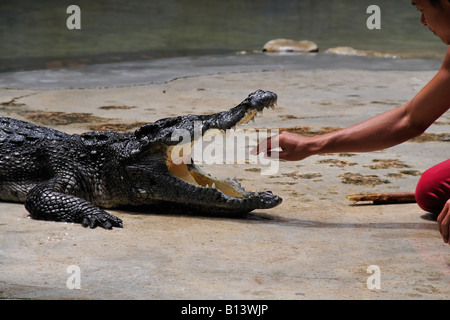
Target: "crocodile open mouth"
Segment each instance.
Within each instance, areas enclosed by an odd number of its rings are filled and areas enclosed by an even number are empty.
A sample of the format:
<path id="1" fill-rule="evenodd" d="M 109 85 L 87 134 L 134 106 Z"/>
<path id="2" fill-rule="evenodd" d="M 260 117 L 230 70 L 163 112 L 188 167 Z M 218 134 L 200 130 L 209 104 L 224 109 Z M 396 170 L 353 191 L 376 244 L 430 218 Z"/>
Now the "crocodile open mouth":
<path id="1" fill-rule="evenodd" d="M 275 195 L 273 195 L 271 191 L 253 192 L 246 191 L 236 179 L 220 179 L 212 176 L 204 171 L 193 163 L 191 155 L 195 141 L 193 138 L 187 147 L 171 146 L 167 148 L 166 164 L 169 172 L 178 179 L 180 183 L 184 183 L 194 193 L 203 193 L 206 198 L 215 200 L 211 207 L 222 207 L 226 208 L 231 207 L 240 211 L 250 211 L 254 209 L 265 209 L 274 207 L 281 203 L 282 199 Z M 208 129 L 218 129 L 222 134 L 225 130 L 232 129 L 238 125 L 242 125 L 254 120 L 258 113 L 262 114 L 265 108 L 275 108 L 277 99 L 275 94 L 268 92 L 263 92 L 273 94 L 269 98 L 265 97 L 264 101 L 259 100 L 255 103 L 250 103 L 244 106 L 239 106 L 228 111 L 231 113 L 224 112 L 217 115 L 213 122 L 207 123 Z M 179 151 L 175 152 L 176 155 L 182 156 L 183 159 L 189 159 L 189 161 L 180 161 L 180 159 L 174 159 L 174 147 L 186 154 L 179 154 Z M 204 138 L 205 131 L 202 135 L 200 139 Z M 236 109 L 240 107 L 242 110 Z"/>

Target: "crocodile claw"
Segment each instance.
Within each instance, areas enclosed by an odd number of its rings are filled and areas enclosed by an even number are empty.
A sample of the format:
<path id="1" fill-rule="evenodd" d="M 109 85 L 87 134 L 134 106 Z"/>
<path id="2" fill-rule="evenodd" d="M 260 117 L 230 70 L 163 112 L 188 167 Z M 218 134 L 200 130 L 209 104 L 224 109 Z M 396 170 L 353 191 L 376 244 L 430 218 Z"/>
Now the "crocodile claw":
<path id="1" fill-rule="evenodd" d="M 83 219 L 81 224 L 85 227 L 89 227 L 92 229 L 96 228 L 97 226 L 101 227 L 105 229 L 111 229 L 114 227 L 119 228 L 123 228 L 123 224 L 122 220 L 106 212 L 103 212 L 98 214 L 92 215 L 86 215 Z"/>

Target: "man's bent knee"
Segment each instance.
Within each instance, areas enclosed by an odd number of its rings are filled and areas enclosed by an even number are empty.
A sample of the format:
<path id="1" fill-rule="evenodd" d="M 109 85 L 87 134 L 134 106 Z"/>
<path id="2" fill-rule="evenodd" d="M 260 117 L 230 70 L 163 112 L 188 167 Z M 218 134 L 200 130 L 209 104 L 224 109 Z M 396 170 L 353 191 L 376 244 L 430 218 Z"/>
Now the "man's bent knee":
<path id="1" fill-rule="evenodd" d="M 415 193 L 416 200 L 419 206 L 424 210 L 428 212 L 439 214 L 443 208 L 448 199 L 450 199 L 450 159 L 429 169 L 423 173 L 417 185 Z"/>

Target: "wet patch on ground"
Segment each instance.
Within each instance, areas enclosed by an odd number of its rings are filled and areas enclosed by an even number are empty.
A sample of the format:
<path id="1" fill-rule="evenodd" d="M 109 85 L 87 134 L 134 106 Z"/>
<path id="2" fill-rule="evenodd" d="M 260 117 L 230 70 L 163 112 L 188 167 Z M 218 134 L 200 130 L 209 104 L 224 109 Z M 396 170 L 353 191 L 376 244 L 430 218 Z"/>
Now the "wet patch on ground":
<path id="1" fill-rule="evenodd" d="M 406 176 L 419 176 L 423 173 L 421 171 L 415 170 L 401 170 L 401 171 L 394 173 L 390 173 L 386 174 L 386 177 L 400 179 L 400 178 L 404 178 Z"/>
<path id="2" fill-rule="evenodd" d="M 414 142 L 421 143 L 425 142 L 440 141 L 446 142 L 450 141 L 450 134 L 448 133 L 441 133 L 437 134 L 433 133 L 425 133 L 409 141 Z"/>
<path id="3" fill-rule="evenodd" d="M 117 119 L 111 118 L 107 118 L 96 116 L 91 113 L 76 113 L 56 112 L 52 112 L 36 110 L 34 111 L 22 110 L 18 113 L 29 121 L 38 125 L 51 126 L 65 126 L 75 124 L 86 124 L 87 130 L 98 131 L 109 131 L 126 132 L 138 128 L 147 123 L 148 122 L 119 123 Z M 113 108 L 118 108 L 114 106 Z"/>
<path id="4" fill-rule="evenodd" d="M 343 185 L 344 184 L 349 184 L 361 186 L 374 186 L 384 184 L 388 184 L 391 182 L 388 180 L 382 179 L 376 175 L 364 175 L 357 173 L 349 173 L 349 172 L 343 174 L 339 176 L 342 180 Z"/>
<path id="5" fill-rule="evenodd" d="M 432 124 L 435 125 L 450 125 L 450 122 L 446 121 L 436 121 Z"/>
<path id="6" fill-rule="evenodd" d="M 296 172 L 291 172 L 289 173 L 283 173 L 282 176 L 291 178 L 296 179 L 313 179 L 317 178 L 322 177 L 322 174 L 320 173 L 307 173 L 303 174 Z"/>
<path id="7" fill-rule="evenodd" d="M 291 115 L 278 115 L 278 117 L 284 120 L 303 119 L 306 117 L 302 117 Z"/>
<path id="8" fill-rule="evenodd" d="M 245 171 L 250 172 L 254 172 L 259 173 L 261 172 L 261 168 L 247 168 L 249 169 L 245 169 Z"/>
<path id="9" fill-rule="evenodd" d="M 129 124 L 123 123 L 108 123 L 96 125 L 91 125 L 89 126 L 89 130 L 98 131 L 109 131 L 126 132 L 134 130 L 138 128 L 147 123 L 148 122 L 136 122 L 132 123 L 127 123 Z"/>
<path id="10" fill-rule="evenodd" d="M 341 157 L 352 157 L 358 155 L 354 153 L 339 153 L 338 156 Z"/>
<path id="11" fill-rule="evenodd" d="M 38 124 L 45 125 L 67 125 L 79 123 L 93 123 L 106 122 L 112 120 L 92 115 L 91 113 L 72 113 L 58 112 L 36 111 L 24 111 L 23 113 L 24 117 L 33 122 Z"/>
<path id="12" fill-rule="evenodd" d="M 353 166 L 357 165 L 357 163 L 343 160 L 333 159 L 323 159 L 325 160 L 320 160 L 316 162 L 319 164 L 329 164 L 330 167 L 337 167 L 342 168 L 348 166 Z"/>
<path id="13" fill-rule="evenodd" d="M 279 129 L 280 132 L 284 132 L 283 131 L 297 134 L 305 136 L 312 136 L 324 134 L 340 130 L 342 128 L 338 127 L 322 127 L 321 129 L 315 130 L 310 126 L 294 126 L 296 127 L 280 128 Z"/>
<path id="14" fill-rule="evenodd" d="M 410 166 L 397 159 L 373 159 L 372 161 L 374 164 L 363 166 L 375 170 L 381 169 L 396 168 L 410 168 Z"/>
<path id="15" fill-rule="evenodd" d="M 377 104 L 387 106 L 399 106 L 407 102 L 402 100 L 400 101 L 394 100 L 390 100 L 382 101 L 374 100 L 369 103 L 371 104 Z"/>
<path id="16" fill-rule="evenodd" d="M 106 110 L 128 110 L 133 109 L 138 107 L 132 106 L 114 106 L 110 105 L 112 106 L 102 106 L 97 109 Z"/>

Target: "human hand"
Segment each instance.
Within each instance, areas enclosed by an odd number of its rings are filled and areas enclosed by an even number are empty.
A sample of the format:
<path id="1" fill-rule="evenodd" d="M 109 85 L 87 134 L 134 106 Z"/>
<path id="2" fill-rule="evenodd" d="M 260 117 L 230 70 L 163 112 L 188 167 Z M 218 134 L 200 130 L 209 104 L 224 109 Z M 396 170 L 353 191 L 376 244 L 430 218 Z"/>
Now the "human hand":
<path id="1" fill-rule="evenodd" d="M 438 224 L 439 226 L 439 230 L 443 238 L 444 242 L 450 244 L 449 238 L 450 220 L 450 200 L 449 198 L 444 206 L 443 210 L 442 210 L 437 219 Z"/>
<path id="2" fill-rule="evenodd" d="M 293 161 L 297 161 L 301 160 L 313 154 L 309 150 L 308 146 L 309 138 L 283 131 L 279 134 L 275 136 L 269 138 L 260 143 L 256 148 L 251 151 L 251 155 L 258 155 L 261 153 L 265 153 L 267 158 L 284 160 Z M 282 151 L 272 151 L 279 147 Z"/>

